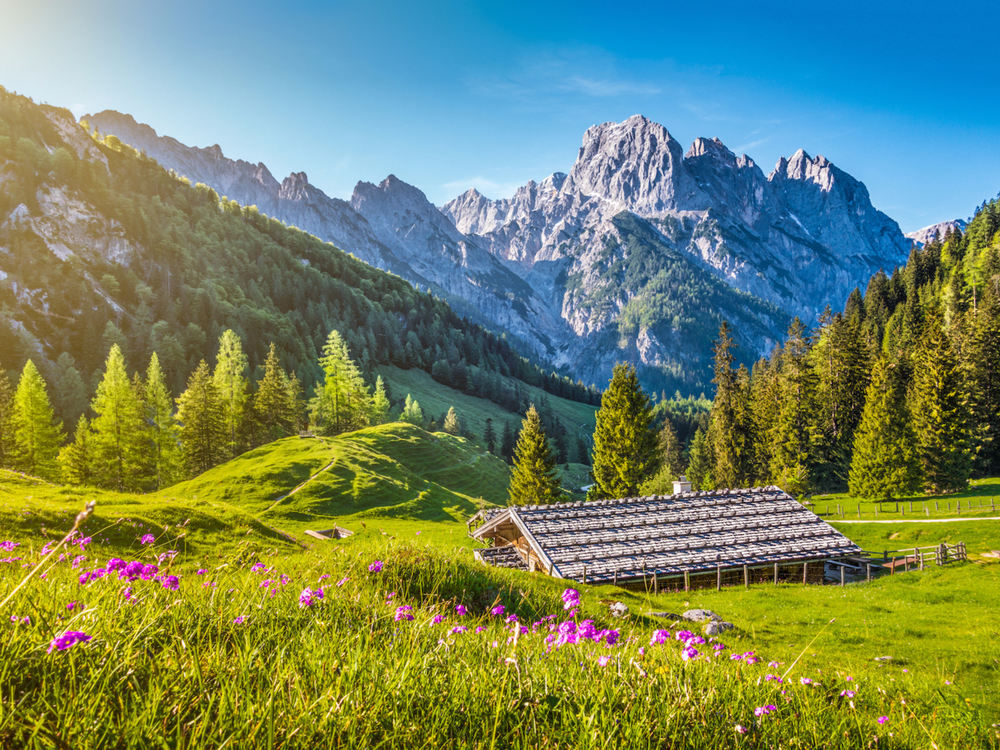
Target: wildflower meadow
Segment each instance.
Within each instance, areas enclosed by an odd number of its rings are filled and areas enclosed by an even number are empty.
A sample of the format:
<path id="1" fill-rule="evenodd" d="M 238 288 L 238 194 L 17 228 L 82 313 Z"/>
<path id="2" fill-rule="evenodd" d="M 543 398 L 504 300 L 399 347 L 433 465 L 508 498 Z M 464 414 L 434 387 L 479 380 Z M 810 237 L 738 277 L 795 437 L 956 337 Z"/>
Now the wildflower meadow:
<path id="1" fill-rule="evenodd" d="M 903 684 L 885 669 L 843 669 L 806 658 L 828 634 L 827 626 L 816 628 L 812 641 L 795 644 L 799 655 L 780 659 L 754 645 L 753 635 L 740 629 L 709 639 L 694 623 L 673 623 L 637 613 L 614 619 L 596 591 L 478 566 L 467 553 L 381 540 L 284 555 L 249 541 L 207 563 L 205 556 L 188 560 L 171 534 L 137 534 L 134 544 L 106 555 L 98 543 L 78 532 L 61 547 L 34 548 L 29 540 L 5 539 L 0 564 L 0 747 L 476 747 L 905 748 L 998 747 L 997 734 L 952 684 Z"/>

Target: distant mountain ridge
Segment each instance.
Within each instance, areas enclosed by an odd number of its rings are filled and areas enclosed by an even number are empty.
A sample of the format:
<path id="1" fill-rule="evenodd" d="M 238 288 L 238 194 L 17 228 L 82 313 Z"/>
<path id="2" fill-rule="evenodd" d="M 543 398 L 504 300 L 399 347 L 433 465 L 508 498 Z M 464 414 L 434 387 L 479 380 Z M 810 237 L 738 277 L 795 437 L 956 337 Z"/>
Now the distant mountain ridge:
<path id="1" fill-rule="evenodd" d="M 278 183 L 264 165 L 226 159 L 218 147 L 190 148 L 118 113 L 106 112 L 84 118 L 104 133 L 111 133 L 191 179 L 340 246 L 365 261 L 420 284 L 432 284 L 463 312 L 472 311 L 588 382 L 601 382 L 617 360 L 634 361 L 651 387 L 705 388 L 710 378 L 707 368 L 714 331 L 723 317 L 733 323 L 748 360 L 781 339 L 792 315 L 813 323 L 827 304 L 839 309 L 854 286 L 864 286 L 879 267 L 888 270 L 905 261 L 911 245 L 894 221 L 873 207 L 866 187 L 822 156 L 811 157 L 801 149 L 767 175 L 747 155 L 737 156 L 717 139 L 698 138 L 686 153 L 663 126 L 637 115 L 621 123 L 605 123 L 588 129 L 571 170 L 526 184 L 509 199 L 489 200 L 473 188 L 436 210 L 420 190 L 391 176 L 378 185 L 359 182 L 349 203 L 326 196 L 299 172 Z"/>
<path id="2" fill-rule="evenodd" d="M 961 219 L 949 220 L 951 221 L 940 222 L 921 229 L 914 232 L 907 233 L 905 236 L 913 242 L 917 248 L 921 248 L 929 242 L 933 241 L 936 237 L 943 241 L 946 235 L 951 231 L 959 231 L 964 232 L 968 223 Z"/>

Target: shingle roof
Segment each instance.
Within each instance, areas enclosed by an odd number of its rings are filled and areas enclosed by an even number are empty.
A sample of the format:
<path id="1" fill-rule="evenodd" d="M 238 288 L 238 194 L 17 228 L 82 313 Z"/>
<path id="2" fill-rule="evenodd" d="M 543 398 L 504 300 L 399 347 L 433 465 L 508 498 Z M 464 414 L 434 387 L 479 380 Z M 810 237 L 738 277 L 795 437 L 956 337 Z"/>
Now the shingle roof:
<path id="1" fill-rule="evenodd" d="M 587 581 L 612 580 L 616 570 L 620 580 L 639 577 L 656 571 L 663 576 L 738 566 L 832 558 L 860 554 L 860 548 L 777 487 L 759 488 L 544 505 L 512 507 L 490 517 L 472 534 L 480 539 L 496 524 L 509 517 L 518 521 L 553 565 L 552 574 L 582 581 L 585 565 Z"/>
<path id="2" fill-rule="evenodd" d="M 475 554 L 483 562 L 496 567 L 527 570 L 527 567 L 512 546 L 505 547 L 489 547 L 475 550 Z"/>

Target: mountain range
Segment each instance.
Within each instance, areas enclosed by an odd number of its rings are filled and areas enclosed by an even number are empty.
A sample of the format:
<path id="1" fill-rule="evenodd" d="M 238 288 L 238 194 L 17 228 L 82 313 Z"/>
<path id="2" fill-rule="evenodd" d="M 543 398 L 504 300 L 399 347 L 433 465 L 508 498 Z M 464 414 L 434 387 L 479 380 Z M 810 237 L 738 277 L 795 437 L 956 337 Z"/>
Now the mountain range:
<path id="1" fill-rule="evenodd" d="M 112 134 L 193 182 L 203 183 L 229 198 L 331 242 L 372 265 L 394 273 L 447 299 L 461 314 L 504 331 L 523 346 L 586 382 L 604 382 L 616 360 L 636 363 L 648 387 L 692 389 L 708 387 L 711 343 L 723 318 L 734 326 L 746 362 L 780 341 L 793 315 L 811 324 L 828 304 L 838 310 L 855 287 L 864 287 L 873 273 L 903 263 L 913 245 L 893 220 L 873 207 L 866 186 L 824 158 L 798 151 L 766 175 L 748 155 L 737 156 L 717 139 L 698 138 L 686 152 L 664 127 L 640 115 L 588 128 L 571 169 L 522 186 L 510 199 L 490 200 L 473 188 L 438 209 L 419 189 L 391 175 L 377 185 L 359 181 L 349 202 L 328 196 L 299 171 L 278 182 L 264 164 L 228 159 L 217 145 L 206 148 L 189 147 L 124 114 L 107 111 L 82 118 L 103 134 Z"/>

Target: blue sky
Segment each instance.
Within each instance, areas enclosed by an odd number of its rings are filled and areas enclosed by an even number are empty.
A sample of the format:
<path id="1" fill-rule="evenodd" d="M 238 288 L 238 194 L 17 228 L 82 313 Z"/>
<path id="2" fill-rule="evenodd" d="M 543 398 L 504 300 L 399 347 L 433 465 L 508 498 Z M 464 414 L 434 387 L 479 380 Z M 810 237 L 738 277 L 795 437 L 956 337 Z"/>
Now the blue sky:
<path id="1" fill-rule="evenodd" d="M 1000 192 L 1000 98 L 995 94 L 997 6 L 991 3 L 789 2 L 640 3 L 442 2 L 424 6 L 411 2 L 152 2 L 148 0 L 0 0 L 0 86 L 82 113 L 117 108 L 190 145 L 220 144 L 228 157 L 264 162 L 278 178 L 303 169 L 312 183 L 334 196 L 348 198 L 357 180 L 378 182 L 391 172 L 420 188 L 439 205 L 473 185 L 490 197 L 508 197 L 521 183 L 571 168 L 586 127 L 640 113 L 665 125 L 686 149 L 697 136 L 718 137 L 736 153 L 747 152 L 768 174 L 779 157 L 801 149 L 824 156 L 868 185 L 874 204 L 910 231 L 938 221 L 970 215 L 978 204 Z"/>

